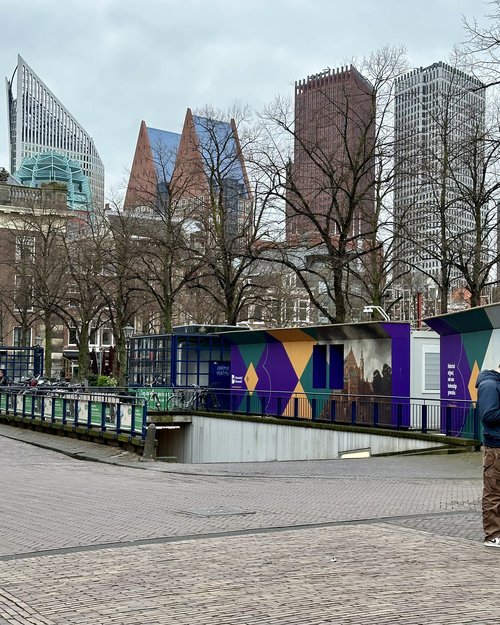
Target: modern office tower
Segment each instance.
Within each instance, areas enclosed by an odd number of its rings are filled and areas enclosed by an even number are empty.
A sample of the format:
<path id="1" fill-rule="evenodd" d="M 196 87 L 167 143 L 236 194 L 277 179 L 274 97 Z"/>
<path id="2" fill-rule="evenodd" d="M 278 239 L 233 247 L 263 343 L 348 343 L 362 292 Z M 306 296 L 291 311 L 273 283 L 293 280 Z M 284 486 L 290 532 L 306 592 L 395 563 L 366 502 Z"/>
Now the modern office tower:
<path id="1" fill-rule="evenodd" d="M 141 123 L 125 198 L 125 207 L 142 207 L 147 210 L 153 209 L 161 203 L 162 196 L 168 189 L 170 185 L 175 166 L 181 134 L 148 127 L 143 120 Z"/>
<path id="2" fill-rule="evenodd" d="M 332 237 L 339 233 L 334 222 L 354 208 L 350 221 L 352 226 L 350 236 L 356 237 L 369 229 L 373 222 L 375 117 L 375 103 L 372 85 L 352 66 L 334 70 L 328 69 L 295 83 L 295 116 L 294 157 L 288 187 L 295 187 L 288 195 L 286 234 L 289 242 L 303 239 L 316 228 L 312 219 L 318 218 L 322 228 L 330 227 Z M 357 198 L 353 204 L 353 198 L 356 193 Z"/>
<path id="3" fill-rule="evenodd" d="M 398 241 L 397 256 L 425 280 L 423 274 L 438 276 L 440 269 L 439 259 L 441 240 L 440 228 L 443 222 L 439 212 L 445 213 L 447 235 L 451 241 L 454 234 L 461 233 L 461 244 L 467 244 L 467 232 L 474 237 L 475 225 L 472 213 L 466 210 L 458 192 L 459 186 L 472 188 L 472 164 L 467 162 L 467 140 L 480 137 L 484 127 L 485 105 L 485 93 L 480 82 L 467 74 L 442 62 L 437 62 L 425 68 L 415 69 L 397 79 L 395 93 L 395 174 L 394 208 L 397 231 L 405 233 Z"/>
<path id="4" fill-rule="evenodd" d="M 18 63 L 11 80 L 6 79 L 10 146 L 10 172 L 14 174 L 21 168 L 24 159 L 49 151 L 58 152 L 79 163 L 85 176 L 89 179 L 92 197 L 92 205 L 101 207 L 104 203 L 104 167 L 92 139 L 22 58 L 18 55 Z"/>
<path id="5" fill-rule="evenodd" d="M 178 207 L 177 216 L 185 219 L 187 214 L 198 221 L 211 214 L 214 201 L 224 206 L 227 230 L 235 233 L 250 210 L 250 189 L 244 161 L 234 120 L 224 122 L 205 117 L 194 115 L 188 108 L 181 134 L 150 128 L 142 120 L 125 198 L 125 207 L 141 207 L 147 210 L 160 211 L 170 206 Z"/>

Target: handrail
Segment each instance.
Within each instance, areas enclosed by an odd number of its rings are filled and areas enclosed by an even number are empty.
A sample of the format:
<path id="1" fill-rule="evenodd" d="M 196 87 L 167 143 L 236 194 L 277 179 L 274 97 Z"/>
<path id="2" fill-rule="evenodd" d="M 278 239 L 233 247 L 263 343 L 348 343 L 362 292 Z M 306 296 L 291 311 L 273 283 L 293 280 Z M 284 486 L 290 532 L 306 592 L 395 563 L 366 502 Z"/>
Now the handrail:
<path id="1" fill-rule="evenodd" d="M 223 389 L 207 387 L 154 387 L 155 396 L 160 402 L 162 412 L 195 412 L 232 413 L 260 417 L 276 417 L 288 419 L 364 426 L 383 429 L 411 430 L 423 433 L 434 432 L 457 437 L 480 439 L 481 430 L 474 401 L 432 398 L 352 394 L 320 391 L 310 393 L 261 390 L 250 392 L 246 389 Z"/>
<path id="2" fill-rule="evenodd" d="M 16 388 L 0 387 L 0 413 L 11 414 L 32 420 L 38 419 L 42 421 L 59 422 L 89 429 L 99 429 L 103 431 L 113 431 L 117 434 L 126 434 L 145 438 L 147 423 L 147 404 L 145 400 L 132 394 L 95 392 L 95 389 L 39 389 L 35 387 Z"/>

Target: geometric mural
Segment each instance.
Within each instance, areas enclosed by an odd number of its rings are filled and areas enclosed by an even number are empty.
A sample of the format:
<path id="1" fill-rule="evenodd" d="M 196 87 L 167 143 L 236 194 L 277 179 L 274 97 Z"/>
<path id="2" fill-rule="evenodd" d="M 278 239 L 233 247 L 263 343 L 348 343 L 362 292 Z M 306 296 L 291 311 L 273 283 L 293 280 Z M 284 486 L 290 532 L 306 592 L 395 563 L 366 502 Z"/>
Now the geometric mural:
<path id="1" fill-rule="evenodd" d="M 450 402 L 468 402 L 477 400 L 477 392 L 475 384 L 480 371 L 486 369 L 496 369 L 500 364 L 500 303 L 487 306 L 473 308 L 424 320 L 426 324 L 441 335 L 440 340 L 440 365 L 441 399 Z M 452 427 L 459 432 L 462 427 L 471 432 L 471 423 L 453 423 Z M 467 420 L 472 421 L 472 414 L 467 414 Z"/>
<path id="2" fill-rule="evenodd" d="M 271 403 L 280 401 L 279 410 L 274 404 L 271 411 L 287 416 L 294 416 L 297 401 L 301 401 L 300 412 L 303 417 L 311 417 L 313 397 L 331 392 L 356 395 L 395 395 L 402 397 L 409 397 L 410 353 L 410 328 L 408 323 L 390 323 L 368 322 L 288 329 L 241 331 L 225 334 L 231 345 L 231 387 L 234 398 L 240 390 L 240 409 L 245 410 L 242 403 L 251 401 L 255 409 L 250 412 L 264 412 L 271 409 Z"/>
<path id="3" fill-rule="evenodd" d="M 494 304 L 489 306 L 473 308 L 432 318 L 425 320 L 426 324 L 441 335 L 440 343 L 441 399 L 476 400 L 475 382 L 480 371 L 484 369 L 496 369 L 500 363 L 500 304 Z"/>

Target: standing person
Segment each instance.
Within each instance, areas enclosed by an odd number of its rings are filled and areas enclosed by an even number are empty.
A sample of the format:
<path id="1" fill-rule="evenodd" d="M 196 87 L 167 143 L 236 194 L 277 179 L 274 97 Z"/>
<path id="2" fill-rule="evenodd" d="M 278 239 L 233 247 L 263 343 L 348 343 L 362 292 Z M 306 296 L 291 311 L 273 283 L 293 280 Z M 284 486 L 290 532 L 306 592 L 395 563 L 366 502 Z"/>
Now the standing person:
<path id="1" fill-rule="evenodd" d="M 7 384 L 7 378 L 3 369 L 0 369 L 0 386 L 8 385 Z"/>
<path id="2" fill-rule="evenodd" d="M 484 441 L 483 472 L 483 486 L 482 509 L 483 527 L 485 535 L 484 545 L 488 547 L 500 547 L 500 366 L 495 370 L 485 370 L 480 373 L 476 381 L 478 414 L 483 424 Z"/>

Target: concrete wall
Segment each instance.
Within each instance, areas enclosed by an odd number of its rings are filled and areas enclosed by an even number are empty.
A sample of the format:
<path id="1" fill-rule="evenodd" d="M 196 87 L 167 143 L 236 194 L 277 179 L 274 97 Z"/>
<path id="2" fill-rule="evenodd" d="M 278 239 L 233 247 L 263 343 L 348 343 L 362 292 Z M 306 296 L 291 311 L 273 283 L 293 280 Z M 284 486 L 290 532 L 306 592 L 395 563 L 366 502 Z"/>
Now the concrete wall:
<path id="1" fill-rule="evenodd" d="M 342 452 L 360 449 L 370 449 L 371 454 L 391 453 L 422 449 L 441 446 L 445 442 L 373 434 L 311 427 L 290 426 L 263 421 L 259 422 L 206 417 L 192 416 L 192 424 L 183 426 L 181 430 L 164 430 L 169 442 L 161 444 L 162 454 L 176 456 L 179 462 L 194 463 L 292 460 L 334 459 L 339 457 Z"/>

